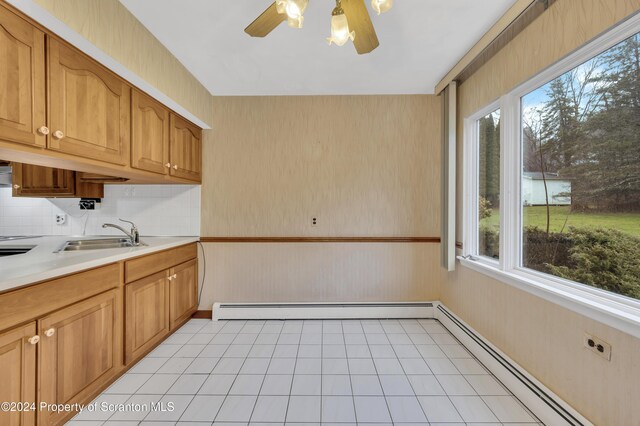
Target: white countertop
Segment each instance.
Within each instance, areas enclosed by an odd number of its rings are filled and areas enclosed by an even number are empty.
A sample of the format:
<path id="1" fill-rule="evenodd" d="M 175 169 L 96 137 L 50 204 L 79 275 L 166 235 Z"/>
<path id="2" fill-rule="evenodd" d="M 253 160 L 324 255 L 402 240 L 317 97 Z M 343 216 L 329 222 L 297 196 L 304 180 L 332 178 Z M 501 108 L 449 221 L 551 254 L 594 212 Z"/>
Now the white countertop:
<path id="1" fill-rule="evenodd" d="M 123 248 L 62 252 L 54 253 L 65 241 L 104 237 L 115 237 L 111 235 L 108 236 L 91 236 L 81 237 L 59 236 L 48 236 L 7 241 L 0 241 L 0 246 L 36 246 L 27 253 L 10 256 L 0 257 L 0 292 L 14 289 L 42 281 L 134 257 L 147 254 L 198 241 L 200 237 L 139 237 L 146 246 Z"/>

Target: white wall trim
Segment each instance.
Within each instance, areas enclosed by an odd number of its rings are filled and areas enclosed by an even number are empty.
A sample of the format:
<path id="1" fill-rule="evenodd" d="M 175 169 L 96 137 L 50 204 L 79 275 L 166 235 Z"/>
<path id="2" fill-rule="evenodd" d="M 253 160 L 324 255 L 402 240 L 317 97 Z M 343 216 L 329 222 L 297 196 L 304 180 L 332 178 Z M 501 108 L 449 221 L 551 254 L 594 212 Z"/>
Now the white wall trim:
<path id="1" fill-rule="evenodd" d="M 490 343 L 480 334 L 441 304 L 437 303 L 435 311 L 437 319 L 481 362 L 490 370 L 493 375 L 497 378 L 544 423 L 550 425 L 593 425 L 590 421 L 584 417 L 499 349 Z"/>
<path id="2" fill-rule="evenodd" d="M 146 81 L 87 40 L 63 22 L 32 0 L 7 0 L 7 2 L 37 22 L 117 74 L 121 77 L 142 90 L 169 108 L 191 121 L 195 124 L 204 129 L 212 128 L 204 121 L 192 113 L 165 94 Z"/>
<path id="3" fill-rule="evenodd" d="M 403 302 L 398 303 L 246 303 L 213 303 L 213 320 L 250 319 L 361 319 L 369 318 L 373 319 L 384 318 L 434 318 L 433 302 Z"/>

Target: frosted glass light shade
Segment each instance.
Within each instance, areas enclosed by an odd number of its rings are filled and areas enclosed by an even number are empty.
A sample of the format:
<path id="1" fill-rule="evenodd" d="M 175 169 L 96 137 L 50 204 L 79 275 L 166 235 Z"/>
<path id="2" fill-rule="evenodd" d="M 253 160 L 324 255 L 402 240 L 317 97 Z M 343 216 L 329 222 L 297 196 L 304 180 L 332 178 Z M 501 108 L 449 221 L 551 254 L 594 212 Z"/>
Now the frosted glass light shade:
<path id="1" fill-rule="evenodd" d="M 289 26 L 295 28 L 302 28 L 304 19 L 303 15 L 308 5 L 308 0 L 276 0 L 276 7 L 278 14 L 287 14 L 287 21 Z"/>
<path id="2" fill-rule="evenodd" d="M 332 16 L 331 21 L 331 37 L 326 38 L 330 46 L 333 43 L 339 46 L 343 46 L 349 39 L 354 40 L 355 36 L 355 31 L 350 32 L 347 19 L 344 14 L 340 14 Z"/>
<path id="3" fill-rule="evenodd" d="M 372 4 L 373 9 L 377 12 L 378 15 L 387 11 L 392 8 L 393 4 L 393 0 L 372 0 L 371 4 Z"/>

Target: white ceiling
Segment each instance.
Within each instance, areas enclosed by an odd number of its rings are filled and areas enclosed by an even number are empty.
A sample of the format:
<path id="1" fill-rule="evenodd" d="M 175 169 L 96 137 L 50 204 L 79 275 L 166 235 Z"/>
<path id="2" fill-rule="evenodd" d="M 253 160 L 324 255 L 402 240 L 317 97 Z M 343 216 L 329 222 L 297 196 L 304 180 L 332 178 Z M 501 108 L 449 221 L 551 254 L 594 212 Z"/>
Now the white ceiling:
<path id="1" fill-rule="evenodd" d="M 120 0 L 192 73 L 213 95 L 327 95 L 350 94 L 432 94 L 435 85 L 516 0 L 397 0 L 390 11 L 380 16 L 375 14 L 366 0 L 381 45 L 370 54 L 358 55 L 350 42 L 342 47 L 328 46 L 325 39 L 329 35 L 330 15 L 335 3 L 331 0 L 311 0 L 305 14 L 305 27 L 299 30 L 293 29 L 283 23 L 265 38 L 253 38 L 244 33 L 244 28 L 274 1 L 272 0 Z"/>

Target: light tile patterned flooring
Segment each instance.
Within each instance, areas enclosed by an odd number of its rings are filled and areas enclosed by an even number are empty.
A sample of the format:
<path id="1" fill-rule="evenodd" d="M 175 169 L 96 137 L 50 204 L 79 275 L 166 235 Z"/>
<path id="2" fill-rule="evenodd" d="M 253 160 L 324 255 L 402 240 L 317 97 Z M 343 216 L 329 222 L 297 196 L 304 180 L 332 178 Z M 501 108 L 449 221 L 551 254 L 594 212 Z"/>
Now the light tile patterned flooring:
<path id="1" fill-rule="evenodd" d="M 436 320 L 214 321 L 193 319 L 171 336 L 96 399 L 97 403 L 124 404 L 119 410 L 84 411 L 66 424 L 74 426 L 115 425 L 218 425 L 222 426 L 259 425 L 285 425 L 309 426 L 329 424 L 382 426 L 387 425 L 527 425 L 542 424 Z M 144 408 L 157 401 L 174 404 L 174 411 L 131 410 L 135 403 Z"/>

